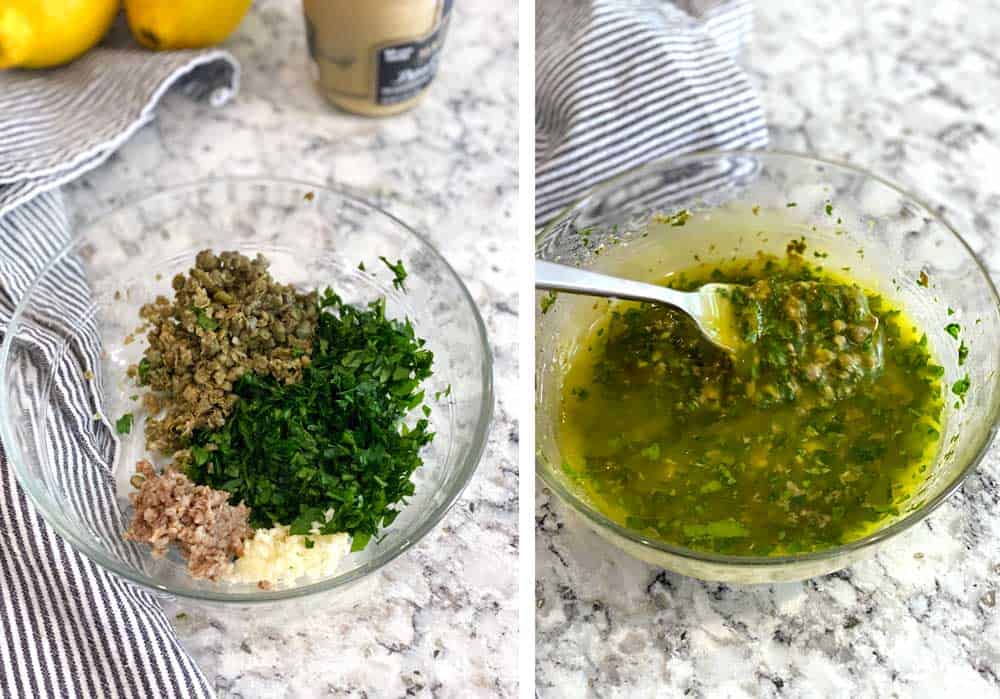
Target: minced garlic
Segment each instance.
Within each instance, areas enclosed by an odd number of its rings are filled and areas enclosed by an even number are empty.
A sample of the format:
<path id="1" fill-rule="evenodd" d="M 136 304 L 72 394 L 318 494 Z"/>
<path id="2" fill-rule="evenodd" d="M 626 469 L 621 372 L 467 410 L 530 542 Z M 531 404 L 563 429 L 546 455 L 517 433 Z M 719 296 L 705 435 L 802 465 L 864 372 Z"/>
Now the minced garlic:
<path id="1" fill-rule="evenodd" d="M 252 539 L 245 540 L 243 555 L 236 559 L 232 572 L 226 579 L 231 582 L 254 584 L 264 587 L 294 585 L 300 578 L 312 578 L 317 579 L 333 575 L 344 557 L 350 552 L 351 540 L 348 533 L 296 535 L 289 534 L 289 526 L 280 525 L 269 529 L 257 529 Z"/>

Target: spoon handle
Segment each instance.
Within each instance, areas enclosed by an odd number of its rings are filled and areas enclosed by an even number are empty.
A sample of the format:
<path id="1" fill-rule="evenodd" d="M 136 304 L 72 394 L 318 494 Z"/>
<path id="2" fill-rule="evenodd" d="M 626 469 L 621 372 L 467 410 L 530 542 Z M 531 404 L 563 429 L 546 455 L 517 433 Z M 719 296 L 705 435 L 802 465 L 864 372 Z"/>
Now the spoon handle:
<path id="1" fill-rule="evenodd" d="M 537 289 L 637 301 L 664 303 L 678 308 L 690 314 L 697 313 L 697 309 L 692 307 L 691 300 L 692 295 L 651 284 L 606 275 L 577 268 L 541 260 L 535 260 L 535 285 Z"/>

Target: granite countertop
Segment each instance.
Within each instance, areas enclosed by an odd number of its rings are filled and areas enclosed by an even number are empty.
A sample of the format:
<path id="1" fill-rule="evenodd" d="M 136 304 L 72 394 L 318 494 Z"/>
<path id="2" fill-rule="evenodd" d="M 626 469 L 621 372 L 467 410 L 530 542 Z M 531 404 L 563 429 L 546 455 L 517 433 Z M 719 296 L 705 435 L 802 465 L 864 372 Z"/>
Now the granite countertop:
<path id="1" fill-rule="evenodd" d="M 996 446 L 962 489 L 924 523 L 874 559 L 835 574 L 805 582 L 764 586 L 735 586 L 705 583 L 650 567 L 619 552 L 590 531 L 539 484 L 537 495 L 537 676 L 539 696 L 643 697 L 647 696 L 778 697 L 1000 696 L 1000 617 L 997 606 L 1000 581 L 1000 446 Z M 761 92 L 769 119 L 772 146 L 847 160 L 889 177 L 937 205 L 986 262 L 995 279 L 1000 278 L 1000 224 L 994 214 L 1000 207 L 1000 63 L 995 48 L 1000 29 L 1000 5 L 980 0 L 958 5 L 847 1 L 756 4 L 756 32 L 745 62 Z"/>
<path id="2" fill-rule="evenodd" d="M 506 4 L 483 0 L 458 2 L 438 78 L 428 98 L 414 111 L 385 121 L 356 117 L 330 109 L 310 84 L 301 7 L 296 0 L 258 0 L 238 31 L 225 45 L 242 63 L 242 87 L 234 102 L 218 109 L 169 93 L 161 104 L 154 122 L 140 131 L 103 166 L 66 189 L 71 210 L 79 217 L 158 188 L 211 176 L 264 174 L 351 186 L 430 236 L 467 284 L 482 313 L 493 342 L 497 396 L 495 424 L 479 472 L 452 511 L 424 541 L 386 568 L 354 608 L 322 597 L 310 598 L 307 611 L 268 609 L 249 616 L 168 603 L 168 612 L 180 637 L 222 697 L 299 697 L 326 696 L 511 697 L 516 694 L 517 582 L 517 300 L 509 246 L 514 239 L 517 186 L 516 13 Z"/>

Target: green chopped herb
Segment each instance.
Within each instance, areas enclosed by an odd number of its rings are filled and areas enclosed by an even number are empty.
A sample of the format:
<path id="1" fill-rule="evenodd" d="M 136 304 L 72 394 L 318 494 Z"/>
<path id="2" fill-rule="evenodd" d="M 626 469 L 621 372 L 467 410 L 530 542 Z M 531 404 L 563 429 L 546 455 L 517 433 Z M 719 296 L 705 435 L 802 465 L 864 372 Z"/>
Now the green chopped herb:
<path id="1" fill-rule="evenodd" d="M 963 378 L 955 382 L 952 386 L 952 393 L 959 397 L 963 401 L 970 387 L 971 383 L 968 373 Z"/>
<path id="2" fill-rule="evenodd" d="M 352 552 L 355 552 L 363 550 L 369 542 L 372 536 L 371 534 L 364 532 L 359 532 L 352 537 Z"/>
<path id="3" fill-rule="evenodd" d="M 148 378 L 148 374 L 150 369 L 149 360 L 144 356 L 137 365 L 137 373 L 140 385 L 146 385 Z"/>
<path id="4" fill-rule="evenodd" d="M 126 435 L 130 433 L 133 425 L 133 413 L 124 413 L 116 422 L 116 432 L 121 435 Z"/>
<path id="5" fill-rule="evenodd" d="M 211 331 L 218 329 L 219 325 L 218 321 L 207 315 L 205 311 L 199 308 L 195 310 L 197 322 L 200 327 L 206 330 Z"/>
<path id="6" fill-rule="evenodd" d="M 557 296 L 556 292 L 551 291 L 542 298 L 540 302 L 540 308 L 543 315 L 548 312 L 556 301 Z"/>
<path id="7" fill-rule="evenodd" d="M 963 366 L 968 356 L 969 350 L 967 346 L 963 340 L 959 346 L 958 353 L 958 365 Z"/>
<path id="8" fill-rule="evenodd" d="M 947 315 L 950 316 L 954 314 L 956 312 L 950 307 L 948 307 L 947 310 Z"/>
<path id="9" fill-rule="evenodd" d="M 397 290 L 406 291 L 404 283 L 408 275 L 401 260 L 399 260 L 393 265 L 385 256 L 380 256 L 379 258 L 395 275 L 392 283 L 394 288 Z"/>
<path id="10" fill-rule="evenodd" d="M 305 537 L 304 540 L 304 545 L 306 549 L 313 549 L 315 546 L 315 541 L 309 537 Z"/>
<path id="11" fill-rule="evenodd" d="M 745 527 L 735 520 L 730 519 L 714 521 L 705 524 L 685 524 L 683 527 L 684 535 L 690 538 L 700 538 L 707 537 L 724 539 L 733 538 L 741 538 L 746 537 L 750 534 Z"/>
<path id="12" fill-rule="evenodd" d="M 211 452 L 207 449 L 197 445 L 191 447 L 192 460 L 195 466 L 202 466 L 210 460 L 211 456 Z"/>
<path id="13" fill-rule="evenodd" d="M 719 491 L 723 489 L 722 483 L 718 480 L 711 480 L 699 489 L 702 494 L 706 494 Z"/>
<path id="14" fill-rule="evenodd" d="M 833 214 L 833 207 L 832 203 L 828 202 L 825 205 L 825 212 L 828 216 Z"/>
<path id="15" fill-rule="evenodd" d="M 692 215 L 690 211 L 686 209 L 683 209 L 675 213 L 668 215 L 658 214 L 654 217 L 654 221 L 658 223 L 667 224 L 671 226 L 677 227 L 685 225 Z"/>
<path id="16" fill-rule="evenodd" d="M 955 339 L 959 339 L 960 329 L 960 325 L 956 323 L 951 323 L 945 326 L 945 331 Z"/>
<path id="17" fill-rule="evenodd" d="M 225 425 L 217 431 L 196 430 L 187 473 L 194 482 L 231 492 L 231 503 L 245 502 L 251 509 L 250 524 L 256 528 L 289 523 L 291 534 L 308 534 L 314 522 L 323 522 L 321 533 L 349 532 L 353 539 L 352 550 L 360 550 L 398 515 L 400 505 L 415 491 L 411 476 L 422 463 L 420 452 L 434 437 L 425 418 L 405 422 L 403 418 L 424 402 L 420 384 L 430 376 L 433 357 L 408 321 L 386 318 L 384 298 L 360 308 L 347 304 L 329 289 L 321 297 L 311 360 L 298 383 L 285 383 L 268 376 L 245 373 L 233 388 L 239 399 Z M 325 520 L 325 511 L 333 509 L 333 518 Z"/>
<path id="18" fill-rule="evenodd" d="M 366 269 L 363 261 L 360 261 L 357 267 L 358 270 L 363 272 L 367 270 Z"/>
<path id="19" fill-rule="evenodd" d="M 660 445 L 656 443 L 654 443 L 641 451 L 640 454 L 644 457 L 651 460 L 658 460 L 661 454 Z"/>
<path id="20" fill-rule="evenodd" d="M 793 240 L 786 245 L 786 252 L 789 254 L 793 254 L 802 255 L 805 251 L 807 247 L 804 236 L 802 238 Z"/>
<path id="21" fill-rule="evenodd" d="M 788 202 L 786 205 L 786 207 L 790 208 L 798 206 L 796 202 Z"/>
<path id="22" fill-rule="evenodd" d="M 561 467 L 562 469 L 567 475 L 575 480 L 580 480 L 583 478 L 583 474 L 579 470 L 575 468 L 567 461 L 563 460 Z"/>

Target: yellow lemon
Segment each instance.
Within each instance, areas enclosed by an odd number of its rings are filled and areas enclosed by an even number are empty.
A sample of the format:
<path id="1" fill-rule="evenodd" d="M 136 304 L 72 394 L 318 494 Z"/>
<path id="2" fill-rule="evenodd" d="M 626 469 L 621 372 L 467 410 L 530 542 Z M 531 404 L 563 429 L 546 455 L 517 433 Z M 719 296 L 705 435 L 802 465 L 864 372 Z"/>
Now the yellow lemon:
<path id="1" fill-rule="evenodd" d="M 107 32 L 119 10 L 121 0 L 0 0 L 0 68 L 44 68 L 64 64 L 76 58 L 98 43 Z"/>
<path id="2" fill-rule="evenodd" d="M 125 0 L 125 8 L 129 25 L 134 36 L 142 45 L 158 50 L 200 48 L 220 43 L 235 30 L 251 4 L 252 0 Z"/>

